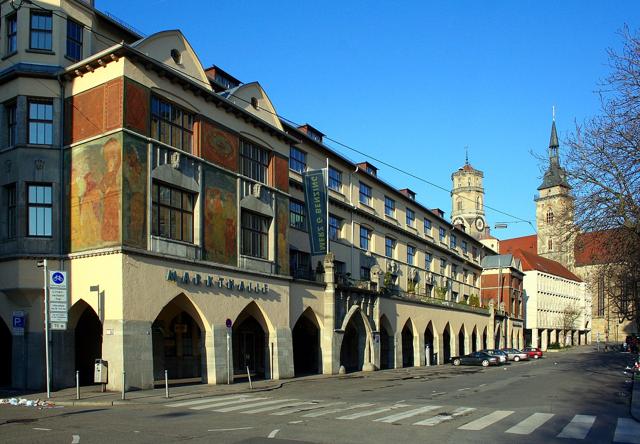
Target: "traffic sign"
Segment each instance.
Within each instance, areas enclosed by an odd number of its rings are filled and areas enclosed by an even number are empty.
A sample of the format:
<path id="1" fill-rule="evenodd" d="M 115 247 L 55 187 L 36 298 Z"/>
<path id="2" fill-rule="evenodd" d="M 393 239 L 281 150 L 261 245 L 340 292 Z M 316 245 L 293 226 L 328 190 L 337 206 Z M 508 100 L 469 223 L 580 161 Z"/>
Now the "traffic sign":
<path id="1" fill-rule="evenodd" d="M 49 271 L 49 288 L 66 288 L 67 286 L 66 271 Z"/>
<path id="2" fill-rule="evenodd" d="M 51 330 L 66 330 L 67 326 L 67 323 L 65 322 L 51 322 L 50 325 Z"/>
<path id="3" fill-rule="evenodd" d="M 68 315 L 66 311 L 64 312 L 50 312 L 49 314 L 49 318 L 50 322 L 67 322 L 68 320 Z"/>
<path id="4" fill-rule="evenodd" d="M 67 301 L 67 296 L 66 291 L 62 294 L 50 294 L 50 298 L 49 298 L 51 302 L 57 302 L 66 303 Z"/>
<path id="5" fill-rule="evenodd" d="M 231 319 L 227 318 L 225 323 L 227 328 L 231 329 L 230 328 L 232 327 L 232 323 Z"/>
<path id="6" fill-rule="evenodd" d="M 67 312 L 68 310 L 68 306 L 66 302 L 66 301 L 62 302 L 50 302 L 49 307 L 49 309 L 50 313 L 57 312 Z"/>
<path id="7" fill-rule="evenodd" d="M 24 311 L 13 311 L 12 316 L 12 320 L 13 334 L 20 336 L 24 335 L 25 323 L 26 325 L 25 319 L 25 315 Z"/>

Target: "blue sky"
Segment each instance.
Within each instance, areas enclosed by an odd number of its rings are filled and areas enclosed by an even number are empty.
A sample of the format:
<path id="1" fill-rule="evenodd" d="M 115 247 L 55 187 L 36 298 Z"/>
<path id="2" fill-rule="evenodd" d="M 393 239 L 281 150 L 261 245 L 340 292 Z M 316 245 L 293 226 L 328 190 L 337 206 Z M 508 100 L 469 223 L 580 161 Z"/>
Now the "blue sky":
<path id="1" fill-rule="evenodd" d="M 310 123 L 330 137 L 449 189 L 452 172 L 464 164 L 464 147 L 468 145 L 471 165 L 485 172 L 485 204 L 535 223 L 534 193 L 541 182 L 540 165 L 531 153 L 545 154 L 549 139 L 552 105 L 556 105 L 556 122 L 561 140 L 581 121 L 598 112 L 597 84 L 608 73 L 606 48 L 620 48 L 621 42 L 618 32 L 626 22 L 633 31 L 640 27 L 640 10 L 637 1 L 312 1 L 245 1 L 97 0 L 96 7 L 113 14 L 146 34 L 168 29 L 181 29 L 205 66 L 216 64 L 244 82 L 259 81 L 268 93 L 279 114 L 297 123 Z M 449 194 L 380 165 L 379 175 L 399 188 L 410 187 L 425 206 L 442 208 L 448 217 L 451 207 Z M 493 230 L 494 236 L 505 238 L 534 234 L 531 225 L 513 222 L 508 229 Z M 488 224 L 511 220 L 506 216 L 487 210 Z M 355 162 L 363 157 L 340 147 L 336 149 Z"/>

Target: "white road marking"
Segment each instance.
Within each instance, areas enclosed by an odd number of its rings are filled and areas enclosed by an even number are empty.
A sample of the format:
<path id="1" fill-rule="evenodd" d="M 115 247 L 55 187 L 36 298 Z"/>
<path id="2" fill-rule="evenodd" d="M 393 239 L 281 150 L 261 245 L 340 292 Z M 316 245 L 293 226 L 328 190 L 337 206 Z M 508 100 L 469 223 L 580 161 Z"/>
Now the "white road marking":
<path id="1" fill-rule="evenodd" d="M 618 418 L 617 426 L 615 432 L 613 442 L 640 444 L 640 424 L 630 418 Z"/>
<path id="2" fill-rule="evenodd" d="M 279 409 L 285 407 L 290 407 L 302 405 L 307 405 L 312 403 L 308 401 L 299 401 L 297 402 L 288 402 L 281 405 L 277 405 L 268 407 L 265 407 L 248 411 L 242 413 L 246 414 L 250 414 L 261 413 Z"/>
<path id="3" fill-rule="evenodd" d="M 275 437 L 280 430 L 278 429 L 273 430 L 270 434 L 269 434 L 267 438 L 275 438 Z"/>
<path id="4" fill-rule="evenodd" d="M 189 408 L 193 410 L 198 410 L 211 409 L 228 405 L 232 405 L 239 404 L 256 401 L 258 400 L 269 399 L 268 397 L 258 397 L 254 398 L 247 398 L 225 401 L 212 403 L 193 407 Z"/>
<path id="5" fill-rule="evenodd" d="M 46 428 L 42 428 L 34 427 L 33 430 L 44 431 L 50 431 L 53 429 Z"/>
<path id="6" fill-rule="evenodd" d="M 462 388 L 460 389 L 456 390 L 458 391 L 462 391 L 469 390 L 472 388 Z"/>
<path id="7" fill-rule="evenodd" d="M 209 429 L 208 432 L 220 432 L 227 431 L 246 430 L 252 429 L 255 427 L 238 427 L 234 428 L 227 428 L 213 429 Z"/>
<path id="8" fill-rule="evenodd" d="M 207 403 L 228 400 L 233 399 L 246 398 L 250 398 L 250 396 L 244 395 L 233 395 L 229 396 L 215 397 L 206 398 L 202 398 L 195 400 L 173 403 L 164 405 L 167 407 L 181 407 L 194 405 Z"/>
<path id="9" fill-rule="evenodd" d="M 302 417 L 317 417 L 329 414 L 361 408 L 370 407 L 376 404 L 370 403 L 362 403 L 342 408 L 333 409 L 327 410 L 323 410 L 318 412 L 314 412 L 302 415 Z"/>
<path id="10" fill-rule="evenodd" d="M 433 392 L 431 396 L 436 396 L 445 394 L 448 392 L 435 392 L 434 394 Z"/>
<path id="11" fill-rule="evenodd" d="M 72 435 L 72 440 L 71 444 L 79 444 L 80 442 L 80 436 L 78 435 Z"/>
<path id="12" fill-rule="evenodd" d="M 412 425 L 434 426 L 444 422 L 448 421 L 476 410 L 475 408 L 461 407 L 456 409 L 449 415 L 440 414 L 422 421 L 417 422 Z"/>
<path id="13" fill-rule="evenodd" d="M 367 416 L 371 416 L 374 415 L 399 408 L 408 407 L 408 405 L 404 404 L 395 404 L 395 405 L 387 407 L 380 408 L 372 410 L 367 410 L 365 411 L 339 417 L 336 419 L 347 420 L 351 420 Z"/>
<path id="14" fill-rule="evenodd" d="M 458 428 L 462 430 L 481 430 L 501 420 L 514 413 L 514 411 L 505 411 L 497 410 L 488 415 L 466 424 Z"/>
<path id="15" fill-rule="evenodd" d="M 256 402 L 244 403 L 240 405 L 237 405 L 229 407 L 215 409 L 212 411 L 219 412 L 230 412 L 235 411 L 268 405 L 280 403 L 290 401 L 295 401 L 295 399 L 279 399 L 277 400 L 272 400 Z"/>
<path id="16" fill-rule="evenodd" d="M 279 416 L 286 415 L 299 412 L 305 412 L 311 410 L 315 410 L 332 406 L 343 404 L 346 402 L 332 402 L 334 403 L 320 404 L 318 403 L 310 405 L 302 406 L 271 413 L 271 415 L 275 415 Z"/>
<path id="17" fill-rule="evenodd" d="M 523 435 L 527 435 L 531 433 L 552 418 L 555 414 L 543 413 L 534 413 L 524 420 L 509 429 L 504 432 L 507 433 Z"/>
<path id="18" fill-rule="evenodd" d="M 289 424 L 297 424 L 305 422 L 301 420 L 297 420 L 295 421 L 290 421 Z"/>
<path id="19" fill-rule="evenodd" d="M 564 427 L 560 434 L 556 436 L 560 438 L 579 439 L 584 439 L 587 435 L 591 428 L 596 418 L 595 416 L 585 415 L 575 415 L 571 422 Z"/>
<path id="20" fill-rule="evenodd" d="M 430 411 L 441 408 L 443 406 L 438 406 L 428 405 L 430 406 L 425 406 L 414 409 L 393 415 L 388 416 L 380 418 L 373 420 L 376 422 L 392 423 L 398 421 L 414 416 Z"/>

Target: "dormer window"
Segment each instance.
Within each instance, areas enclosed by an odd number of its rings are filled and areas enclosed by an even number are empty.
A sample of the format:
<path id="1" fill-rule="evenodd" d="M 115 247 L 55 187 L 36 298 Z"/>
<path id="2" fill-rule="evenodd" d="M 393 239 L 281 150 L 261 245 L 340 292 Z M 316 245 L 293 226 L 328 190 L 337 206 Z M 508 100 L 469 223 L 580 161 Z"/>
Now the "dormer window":
<path id="1" fill-rule="evenodd" d="M 258 99 L 255 97 L 251 97 L 251 105 L 254 109 L 258 109 Z"/>
<path id="2" fill-rule="evenodd" d="M 180 51 L 174 48 L 170 52 L 171 57 L 176 64 L 180 65 L 182 62 L 182 57 Z"/>

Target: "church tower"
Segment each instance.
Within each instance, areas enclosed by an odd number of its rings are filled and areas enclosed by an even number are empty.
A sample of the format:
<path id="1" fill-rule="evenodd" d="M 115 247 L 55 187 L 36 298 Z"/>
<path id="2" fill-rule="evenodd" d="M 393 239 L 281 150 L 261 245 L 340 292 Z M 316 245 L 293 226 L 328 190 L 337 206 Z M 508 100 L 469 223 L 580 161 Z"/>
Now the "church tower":
<path id="1" fill-rule="evenodd" d="M 548 149 L 549 163 L 547 170 L 544 174 L 542 184 L 538 187 L 539 195 L 535 198 L 536 206 L 536 219 L 538 236 L 537 249 L 539 255 L 559 262 L 567 267 L 572 268 L 574 255 L 573 248 L 573 241 L 574 237 L 573 228 L 574 199 L 571 193 L 571 188 L 567 180 L 566 173 L 560 164 L 559 153 L 559 145 L 554 117 L 552 124 L 550 140 Z"/>
<path id="2" fill-rule="evenodd" d="M 483 172 L 475 169 L 469 163 L 467 154 L 465 161 L 465 165 L 452 174 L 452 189 L 451 193 L 452 201 L 452 205 L 451 220 L 454 225 L 462 225 L 467 233 L 478 239 L 482 239 L 487 231 L 484 208 Z"/>

